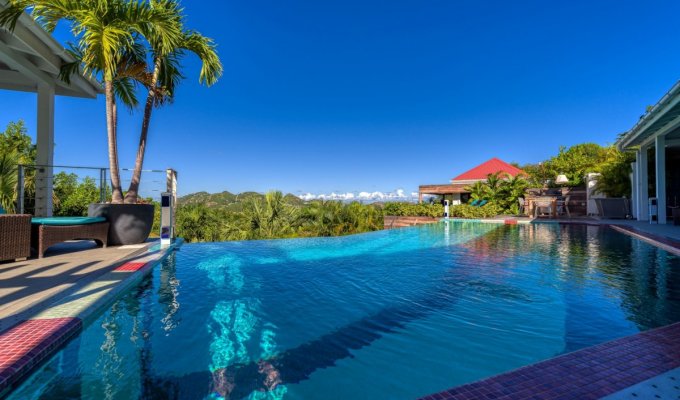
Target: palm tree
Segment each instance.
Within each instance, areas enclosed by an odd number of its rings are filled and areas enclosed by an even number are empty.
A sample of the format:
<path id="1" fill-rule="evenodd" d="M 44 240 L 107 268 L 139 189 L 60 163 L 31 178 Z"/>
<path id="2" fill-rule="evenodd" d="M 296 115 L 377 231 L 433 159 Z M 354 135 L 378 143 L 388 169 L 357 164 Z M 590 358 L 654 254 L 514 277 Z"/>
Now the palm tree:
<path id="1" fill-rule="evenodd" d="M 176 87 L 183 77 L 179 62 L 186 53 L 193 53 L 201 60 L 202 66 L 199 77 L 199 82 L 208 86 L 214 85 L 222 72 L 222 66 L 216 51 L 215 45 L 212 39 L 202 36 L 199 32 L 185 30 L 183 11 L 175 0 L 158 0 L 151 3 L 152 7 L 163 9 L 171 16 L 176 31 L 181 34 L 169 41 L 165 31 L 155 25 L 147 25 L 148 30 L 144 34 L 149 42 L 152 51 L 153 69 L 150 73 L 150 82 L 146 85 L 148 89 L 134 169 L 129 188 L 125 197 L 125 203 L 136 203 L 137 201 L 151 116 L 154 106 L 159 106 L 173 101 Z"/>
<path id="2" fill-rule="evenodd" d="M 10 0 L 8 7 L 0 12 L 0 26 L 5 26 L 13 30 L 18 19 L 26 9 L 30 8 L 34 18 L 49 32 L 53 32 L 58 22 L 63 20 L 68 22 L 72 33 L 77 42 L 75 47 L 81 55 L 79 69 L 68 64 L 64 78 L 80 69 L 85 73 L 98 78 L 102 81 L 105 91 L 108 149 L 113 203 L 121 203 L 123 199 L 118 162 L 116 92 L 115 83 L 118 79 L 121 66 L 134 50 L 140 39 L 153 26 L 157 42 L 169 42 L 178 35 L 174 17 L 165 8 L 152 6 L 157 2 L 151 2 L 116 0 Z M 120 98 L 125 101 L 125 97 Z"/>
<path id="3" fill-rule="evenodd" d="M 465 187 L 464 191 L 470 192 L 472 200 L 481 200 L 485 198 L 487 191 L 486 185 L 483 181 L 478 181 L 473 184 Z"/>

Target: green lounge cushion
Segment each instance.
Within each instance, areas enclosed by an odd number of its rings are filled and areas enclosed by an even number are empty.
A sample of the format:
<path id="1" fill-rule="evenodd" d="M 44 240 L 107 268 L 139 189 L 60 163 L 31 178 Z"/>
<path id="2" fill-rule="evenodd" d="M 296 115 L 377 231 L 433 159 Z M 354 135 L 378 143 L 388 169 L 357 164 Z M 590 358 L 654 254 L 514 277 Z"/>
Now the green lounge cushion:
<path id="1" fill-rule="evenodd" d="M 83 225 L 104 222 L 107 220 L 103 217 L 45 217 L 43 218 L 32 218 L 32 224 L 40 225 L 57 226 L 62 226 Z"/>

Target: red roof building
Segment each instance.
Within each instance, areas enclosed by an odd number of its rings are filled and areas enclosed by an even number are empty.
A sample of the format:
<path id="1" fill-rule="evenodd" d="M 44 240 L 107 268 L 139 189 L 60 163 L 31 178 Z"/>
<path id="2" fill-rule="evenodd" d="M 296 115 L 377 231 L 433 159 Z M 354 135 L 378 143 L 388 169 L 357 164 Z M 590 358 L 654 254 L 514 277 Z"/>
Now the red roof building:
<path id="1" fill-rule="evenodd" d="M 524 171 L 504 161 L 497 158 L 493 158 L 485 162 L 457 176 L 451 180 L 451 184 L 464 183 L 473 183 L 477 181 L 483 181 L 487 179 L 488 175 L 498 173 L 500 173 L 501 177 L 508 177 L 506 176 L 514 177 L 518 175 L 527 175 Z"/>
<path id="2" fill-rule="evenodd" d="M 420 185 L 419 190 L 419 201 L 421 203 L 424 195 L 438 195 L 450 200 L 452 205 L 466 203 L 470 197 L 468 186 L 478 181 L 485 181 L 490 174 L 499 173 L 502 179 L 507 179 L 508 176 L 514 177 L 518 175 L 528 176 L 524 171 L 504 161 L 497 158 L 493 158 L 453 178 L 449 184 Z"/>

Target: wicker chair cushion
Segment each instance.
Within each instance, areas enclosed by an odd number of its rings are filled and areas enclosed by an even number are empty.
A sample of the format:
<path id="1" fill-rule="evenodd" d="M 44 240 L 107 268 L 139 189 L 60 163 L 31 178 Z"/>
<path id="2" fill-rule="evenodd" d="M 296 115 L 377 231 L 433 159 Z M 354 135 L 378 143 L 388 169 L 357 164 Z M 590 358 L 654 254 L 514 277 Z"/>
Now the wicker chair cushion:
<path id="1" fill-rule="evenodd" d="M 106 222 L 106 219 L 103 217 L 47 217 L 43 218 L 32 218 L 31 223 L 35 225 L 62 226 L 84 225 L 96 223 Z"/>

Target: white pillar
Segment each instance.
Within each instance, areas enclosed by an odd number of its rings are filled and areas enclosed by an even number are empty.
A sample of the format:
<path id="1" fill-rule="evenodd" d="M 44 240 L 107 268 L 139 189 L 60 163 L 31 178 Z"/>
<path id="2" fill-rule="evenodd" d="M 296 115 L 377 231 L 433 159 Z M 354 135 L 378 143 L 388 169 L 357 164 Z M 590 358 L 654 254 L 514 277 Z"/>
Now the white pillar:
<path id="1" fill-rule="evenodd" d="M 658 220 L 660 224 L 666 224 L 666 173 L 665 150 L 665 136 L 660 135 L 655 138 L 656 161 L 655 159 L 656 173 L 656 195 L 658 203 Z"/>
<path id="2" fill-rule="evenodd" d="M 35 216 L 52 216 L 53 206 L 52 202 L 53 186 L 53 170 L 54 132 L 54 100 L 55 92 L 53 86 L 45 85 L 39 85 L 38 90 L 37 135 L 37 155 L 36 164 L 40 166 L 36 172 L 35 191 L 36 189 L 35 210 Z"/>
<path id="3" fill-rule="evenodd" d="M 648 184 L 649 180 L 648 171 L 648 155 L 646 147 L 641 147 L 636 153 L 636 160 L 638 175 L 636 192 L 638 197 L 638 220 L 645 221 L 649 220 L 648 199 L 649 199 L 648 190 Z"/>
<path id="4" fill-rule="evenodd" d="M 631 172 L 630 176 L 631 184 L 631 194 L 630 192 L 631 207 L 630 214 L 636 218 L 638 217 L 638 198 L 636 194 L 637 182 L 637 163 L 632 161 L 631 166 Z"/>

